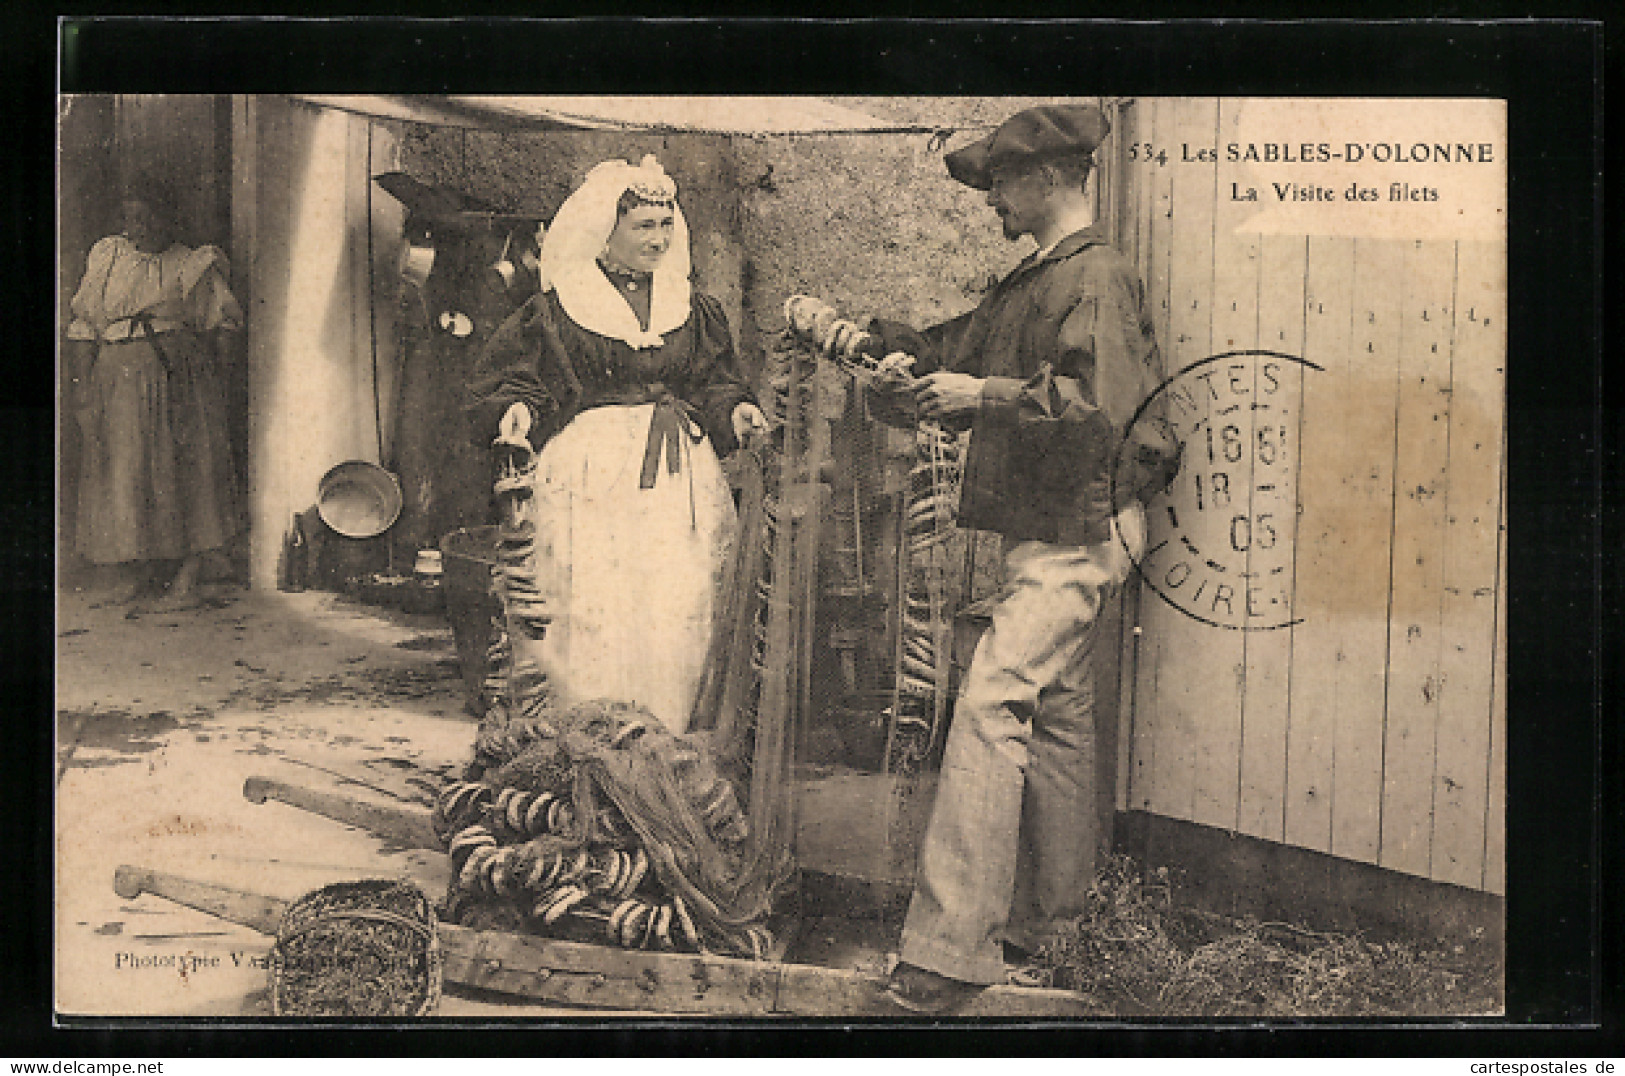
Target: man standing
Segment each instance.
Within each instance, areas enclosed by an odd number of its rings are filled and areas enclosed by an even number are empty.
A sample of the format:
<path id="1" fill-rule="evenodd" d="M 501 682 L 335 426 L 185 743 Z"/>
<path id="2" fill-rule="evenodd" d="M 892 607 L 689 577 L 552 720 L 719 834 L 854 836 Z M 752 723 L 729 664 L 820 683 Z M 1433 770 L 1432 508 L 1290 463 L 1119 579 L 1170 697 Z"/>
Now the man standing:
<path id="1" fill-rule="evenodd" d="M 968 314 L 921 333 L 879 320 L 869 327 L 884 349 L 882 385 L 912 360 L 914 378 L 907 387 L 919 416 L 973 431 L 965 466 L 958 523 L 1003 536 L 1006 585 L 961 686 L 902 941 L 901 960 L 888 985 L 888 997 L 911 1012 L 942 1012 L 1006 975 L 1002 944 L 1029 951 L 1054 925 L 1080 912 L 1102 838 L 1096 803 L 1094 658 L 1100 609 L 1128 576 L 1145 540 L 1142 502 L 1167 485 L 1177 465 L 1177 445 L 1154 405 L 1140 410 L 1164 376 L 1141 281 L 1095 226 L 1085 183 L 1109 123 L 1097 106 L 1031 108 L 1008 119 L 992 135 L 946 156 L 951 177 L 986 194 L 1011 241 L 1031 234 L 1038 246 Z M 826 338 L 827 347 L 850 348 L 858 333 L 840 322 Z"/>

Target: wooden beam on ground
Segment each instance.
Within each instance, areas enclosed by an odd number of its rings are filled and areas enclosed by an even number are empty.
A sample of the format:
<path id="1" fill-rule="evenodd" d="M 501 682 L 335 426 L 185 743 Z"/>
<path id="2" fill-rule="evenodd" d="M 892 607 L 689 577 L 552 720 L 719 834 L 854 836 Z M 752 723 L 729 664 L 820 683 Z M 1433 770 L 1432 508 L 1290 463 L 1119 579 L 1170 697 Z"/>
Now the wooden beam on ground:
<path id="1" fill-rule="evenodd" d="M 117 896 L 130 901 L 144 894 L 151 894 L 268 935 L 275 935 L 288 906 L 288 902 L 211 883 L 196 881 L 176 875 L 136 866 L 122 865 L 116 868 L 113 886 Z"/>
<path id="2" fill-rule="evenodd" d="M 908 1016 L 884 998 L 885 979 L 855 971 L 800 964 L 751 961 L 708 954 L 639 952 L 524 935 L 441 926 L 446 981 L 550 1003 L 662 1013 L 728 1017 L 853 1017 Z M 1067 991 L 999 985 L 979 993 L 951 1015 L 1016 1018 L 1079 1018 L 1088 1014 L 1082 996 Z"/>
<path id="3" fill-rule="evenodd" d="M 432 785 L 427 783 L 416 783 L 399 768 L 392 766 L 385 769 L 374 768 L 371 760 L 360 760 L 358 764 L 320 762 L 284 752 L 283 760 L 291 764 L 326 774 L 343 783 L 362 787 L 385 796 L 392 800 L 415 806 L 433 805 L 434 789 L 442 783 L 435 774 L 413 767 L 404 767 L 420 782 L 426 782 L 428 778 L 436 778 Z"/>
<path id="4" fill-rule="evenodd" d="M 441 925 L 445 981 L 543 1002 L 656 1013 L 685 1013 L 726 1017 L 775 1015 L 781 965 L 700 954 L 638 952 L 546 938 Z"/>
<path id="5" fill-rule="evenodd" d="M 664 1014 L 688 1014 L 715 1017 L 867 1017 L 904 1015 L 885 999 L 883 979 L 853 971 L 770 961 L 759 962 L 708 954 L 632 951 L 526 935 L 439 925 L 445 982 L 548 1003 Z M 149 893 L 274 936 L 288 902 L 135 866 L 120 866 L 115 873 L 114 890 L 126 900 Z M 1000 985 L 976 995 L 952 1015 L 1009 1018 L 1078 1018 L 1089 1014 L 1080 995 L 1058 990 Z"/>
<path id="6" fill-rule="evenodd" d="M 781 964 L 775 1013 L 786 1016 L 813 1017 L 914 1017 L 885 998 L 885 979 L 857 972 L 811 965 Z M 942 1015 L 955 1017 L 1080 1019 L 1090 1014 L 1081 995 L 1067 991 L 996 984 L 972 996 L 962 1006 Z"/>
<path id="7" fill-rule="evenodd" d="M 251 802 L 262 804 L 270 799 L 359 828 L 406 847 L 439 850 L 443 847 L 433 831 L 430 811 L 419 808 L 371 803 L 342 793 L 317 790 L 267 777 L 251 776 L 244 783 L 243 796 Z"/>

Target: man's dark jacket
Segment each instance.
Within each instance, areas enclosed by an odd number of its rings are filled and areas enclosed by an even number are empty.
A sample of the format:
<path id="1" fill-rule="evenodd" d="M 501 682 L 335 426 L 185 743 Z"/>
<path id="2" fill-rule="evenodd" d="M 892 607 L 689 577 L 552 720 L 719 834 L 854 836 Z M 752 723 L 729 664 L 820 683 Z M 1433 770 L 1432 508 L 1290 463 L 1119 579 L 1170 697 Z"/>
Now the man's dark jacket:
<path id="1" fill-rule="evenodd" d="M 1147 499 L 1167 485 L 1177 468 L 1178 449 L 1160 397 L 1151 398 L 1165 375 L 1142 285 L 1128 262 L 1093 227 L 1070 235 L 1042 258 L 1028 258 L 990 291 L 974 311 L 919 333 L 899 323 L 877 320 L 871 328 L 886 353 L 898 350 L 914 355 L 917 376 L 941 369 L 985 377 L 981 406 L 974 417 L 959 510 L 959 525 L 998 532 L 1009 539 L 1081 546 L 1107 540 L 1111 516 L 1133 501 Z"/>

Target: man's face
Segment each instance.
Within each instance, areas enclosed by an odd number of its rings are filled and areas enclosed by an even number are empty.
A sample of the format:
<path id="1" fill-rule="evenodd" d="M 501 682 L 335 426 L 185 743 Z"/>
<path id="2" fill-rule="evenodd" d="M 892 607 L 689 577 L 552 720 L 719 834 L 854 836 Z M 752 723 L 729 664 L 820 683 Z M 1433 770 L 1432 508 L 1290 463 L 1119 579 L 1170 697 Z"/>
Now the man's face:
<path id="1" fill-rule="evenodd" d="M 1047 199 L 1050 186 L 1047 175 L 1041 168 L 1001 169 L 993 171 L 991 178 L 992 182 L 985 201 L 999 214 L 1005 237 L 1012 240 L 1035 233 L 1043 222 L 1047 209 Z"/>

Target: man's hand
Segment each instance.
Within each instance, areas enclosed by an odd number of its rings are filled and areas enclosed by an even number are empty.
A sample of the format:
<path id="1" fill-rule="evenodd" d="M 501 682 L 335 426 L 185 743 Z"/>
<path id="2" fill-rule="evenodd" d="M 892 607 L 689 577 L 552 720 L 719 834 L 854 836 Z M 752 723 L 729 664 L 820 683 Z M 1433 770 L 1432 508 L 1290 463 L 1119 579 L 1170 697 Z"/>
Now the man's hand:
<path id="1" fill-rule="evenodd" d="M 966 374 L 939 371 L 927 375 L 915 381 L 912 390 L 916 404 L 922 417 L 940 420 L 947 420 L 974 414 L 980 406 L 983 379 Z"/>
<path id="2" fill-rule="evenodd" d="M 769 431 L 769 425 L 763 413 L 756 404 L 747 401 L 739 403 L 734 409 L 731 416 L 732 427 L 738 444 L 743 447 L 748 447 L 757 440 L 766 436 Z"/>
<path id="3" fill-rule="evenodd" d="M 877 363 L 872 374 L 877 384 L 888 389 L 897 389 L 906 387 L 912 384 L 913 380 L 911 369 L 915 362 L 915 357 L 900 351 L 896 351 L 889 354 Z"/>

